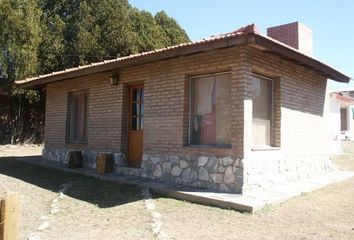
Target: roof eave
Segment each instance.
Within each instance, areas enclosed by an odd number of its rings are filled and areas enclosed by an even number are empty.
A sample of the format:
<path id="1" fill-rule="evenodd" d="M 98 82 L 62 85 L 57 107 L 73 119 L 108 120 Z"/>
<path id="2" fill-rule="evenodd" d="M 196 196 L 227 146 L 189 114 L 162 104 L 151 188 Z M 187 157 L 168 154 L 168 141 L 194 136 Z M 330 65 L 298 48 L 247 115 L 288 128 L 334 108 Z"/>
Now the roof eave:
<path id="1" fill-rule="evenodd" d="M 176 48 L 166 51 L 156 52 L 152 54 L 145 55 L 139 56 L 135 58 L 131 58 L 121 61 L 113 62 L 95 66 L 94 67 L 84 68 L 73 71 L 64 72 L 61 74 L 45 77 L 37 80 L 31 81 L 26 81 L 24 80 L 15 82 L 19 87 L 29 89 L 38 89 L 49 83 L 83 76 L 96 73 L 115 71 L 119 70 L 121 68 L 139 65 L 142 64 L 165 60 L 183 56 L 196 54 L 216 49 L 231 47 L 238 45 L 246 44 L 250 43 L 251 38 L 249 38 L 249 34 L 245 34 L 228 38 L 218 39 L 208 42 L 203 42 L 196 45 L 188 45 L 180 48 Z"/>
<path id="2" fill-rule="evenodd" d="M 91 67 L 84 67 L 80 69 L 68 71 L 63 71 L 59 74 L 50 75 L 36 80 L 28 81 L 18 81 L 16 82 L 19 87 L 29 89 L 39 89 L 49 83 L 74 78 L 80 77 L 91 74 L 104 72 L 117 71 L 121 68 L 159 61 L 165 60 L 182 56 L 190 55 L 217 49 L 237 46 L 238 45 L 248 44 L 254 47 L 260 47 L 264 50 L 278 55 L 285 59 L 290 60 L 298 64 L 307 66 L 330 79 L 340 82 L 348 83 L 351 78 L 343 74 L 331 67 L 313 58 L 307 56 L 291 48 L 276 42 L 262 35 L 254 33 L 246 33 L 248 34 L 237 35 L 209 41 L 172 48 L 164 51 L 157 51 L 150 54 L 140 55 L 136 57 L 129 58 L 118 61 L 114 61 L 95 65 Z"/>
<path id="3" fill-rule="evenodd" d="M 281 56 L 283 58 L 297 62 L 298 64 L 307 66 L 311 68 L 315 71 L 325 76 L 330 79 L 335 80 L 333 81 L 348 83 L 351 78 L 345 75 L 333 68 L 317 60 L 299 52 L 299 51 L 294 50 L 289 47 L 278 44 L 268 38 L 261 35 L 254 35 L 254 43 L 263 47 L 269 51 Z"/>

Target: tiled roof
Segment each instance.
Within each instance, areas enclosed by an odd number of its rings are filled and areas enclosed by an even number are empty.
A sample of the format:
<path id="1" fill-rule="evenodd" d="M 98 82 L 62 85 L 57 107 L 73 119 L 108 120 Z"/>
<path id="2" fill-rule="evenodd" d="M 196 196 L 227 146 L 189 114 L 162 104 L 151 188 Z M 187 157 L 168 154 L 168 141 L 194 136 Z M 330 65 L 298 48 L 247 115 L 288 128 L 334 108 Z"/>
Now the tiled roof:
<path id="1" fill-rule="evenodd" d="M 84 71 L 91 68 L 93 73 L 95 68 L 99 71 L 100 67 L 111 64 L 115 64 L 123 63 L 140 59 L 145 57 L 154 56 L 160 54 L 184 49 L 190 47 L 196 47 L 204 44 L 226 40 L 248 35 L 249 36 L 257 36 L 269 41 L 270 43 L 278 45 L 286 48 L 299 54 L 303 55 L 304 58 L 312 60 L 323 67 L 328 69 L 342 77 L 342 79 L 337 81 L 349 81 L 350 78 L 330 67 L 313 58 L 306 56 L 298 50 L 276 40 L 266 36 L 261 35 L 256 25 L 253 24 L 240 28 L 232 32 L 216 35 L 211 36 L 198 41 L 186 43 L 181 44 L 159 49 L 154 50 L 146 52 L 140 53 L 105 61 L 93 63 L 86 65 L 70 68 L 60 71 L 53 72 L 51 73 L 16 81 L 17 84 L 21 87 L 32 87 L 38 85 L 44 84 L 49 82 L 44 83 L 39 80 L 47 80 L 52 79 L 56 81 L 65 79 L 70 78 L 69 73 Z M 163 58 L 159 59 L 163 61 Z M 327 74 L 330 76 L 332 74 Z"/>
<path id="2" fill-rule="evenodd" d="M 349 94 L 348 94 L 341 92 L 331 92 L 330 95 L 331 97 L 336 99 L 340 101 L 352 104 L 354 103 L 354 98 Z"/>

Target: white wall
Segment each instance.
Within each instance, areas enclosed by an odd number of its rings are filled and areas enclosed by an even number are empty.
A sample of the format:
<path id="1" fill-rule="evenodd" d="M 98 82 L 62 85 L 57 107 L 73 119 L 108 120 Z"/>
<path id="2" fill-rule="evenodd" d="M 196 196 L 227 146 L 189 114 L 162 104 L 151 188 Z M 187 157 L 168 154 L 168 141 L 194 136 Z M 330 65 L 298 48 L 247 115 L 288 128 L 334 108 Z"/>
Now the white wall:
<path id="1" fill-rule="evenodd" d="M 350 134 L 350 140 L 353 141 L 354 141 L 354 126 L 353 113 L 352 109 L 354 109 L 354 106 L 352 105 L 350 106 L 348 106 L 347 109 L 348 112 L 347 113 L 348 118 L 347 121 L 348 126 L 348 130 Z"/>
<path id="2" fill-rule="evenodd" d="M 340 127 L 341 118 L 340 117 L 340 106 L 341 108 L 340 101 L 339 101 L 333 98 L 330 98 L 330 114 L 329 118 L 330 124 L 330 135 L 332 140 L 337 138 L 338 137 L 341 130 Z"/>
<path id="3" fill-rule="evenodd" d="M 331 155 L 332 154 L 337 154 L 341 153 L 340 131 L 340 124 L 341 120 L 340 115 L 340 109 L 341 105 L 339 101 L 334 98 L 330 98 L 329 94 L 328 93 L 329 101 L 329 117 L 328 115 L 329 121 L 330 141 L 331 141 L 330 148 Z"/>

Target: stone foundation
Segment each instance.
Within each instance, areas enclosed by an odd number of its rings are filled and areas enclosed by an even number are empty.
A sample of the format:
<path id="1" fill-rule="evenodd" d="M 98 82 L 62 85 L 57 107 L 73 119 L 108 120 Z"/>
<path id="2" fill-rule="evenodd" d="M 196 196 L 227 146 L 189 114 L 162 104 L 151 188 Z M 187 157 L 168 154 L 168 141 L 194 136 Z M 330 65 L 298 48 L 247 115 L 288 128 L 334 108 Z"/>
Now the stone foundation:
<path id="1" fill-rule="evenodd" d="M 144 154 L 142 163 L 143 173 L 145 177 L 155 178 L 177 183 L 187 185 L 211 189 L 224 192 L 241 193 L 243 182 L 243 177 L 242 160 L 228 156 L 224 157 L 204 156 L 185 156 Z"/>
<path id="2" fill-rule="evenodd" d="M 225 192 L 241 193 L 243 182 L 243 177 L 242 160 L 228 156 L 219 158 L 212 156 L 180 156 L 172 155 L 144 154 L 142 159 L 141 168 L 128 168 L 123 154 L 119 153 L 113 153 L 115 166 L 113 171 L 118 174 L 144 177 L 158 179 L 164 181 L 172 182 L 189 186 L 200 187 Z M 66 164 L 68 161 L 68 149 L 54 149 L 44 148 L 42 154 L 44 159 L 51 161 L 61 162 Z M 84 167 L 96 168 L 96 157 L 98 152 L 93 150 L 83 150 Z"/>
<path id="3" fill-rule="evenodd" d="M 267 152 L 259 151 L 243 161 L 244 167 L 244 184 L 242 190 L 243 193 L 251 192 L 257 190 L 267 190 L 274 186 L 281 185 L 315 176 L 326 174 L 333 171 L 334 167 L 327 154 L 282 154 L 282 152 L 273 151 Z"/>
<path id="4" fill-rule="evenodd" d="M 127 167 L 127 163 L 122 153 L 113 153 L 114 165 L 114 172 L 118 174 L 157 179 L 163 181 L 204 188 L 223 192 L 240 193 L 246 193 L 258 190 L 266 190 L 278 185 L 286 184 L 295 181 L 324 174 L 331 172 L 334 168 L 327 154 L 285 154 L 281 151 L 260 151 L 251 153 L 246 159 L 241 159 L 228 156 L 222 157 L 193 155 L 192 156 L 150 154 L 144 154 L 142 159 L 141 168 L 133 168 Z M 47 160 L 60 162 L 64 163 L 68 163 L 68 149 L 53 149 L 43 148 L 43 158 Z M 96 168 L 96 157 L 99 151 L 89 150 L 83 150 L 84 166 L 87 167 Z"/>
<path id="5" fill-rule="evenodd" d="M 68 163 L 69 149 L 43 148 L 42 155 L 45 160 L 54 161 L 63 163 L 67 164 Z M 82 150 L 83 155 L 84 167 L 96 168 L 96 158 L 98 153 L 102 152 L 104 151 L 97 151 L 91 150 L 85 149 L 87 150 Z M 113 153 L 113 158 L 115 166 L 116 167 L 122 167 L 127 165 L 125 158 L 123 154 L 119 152 L 115 152 L 117 153 Z M 106 153 L 110 153 L 112 152 L 108 152 Z"/>

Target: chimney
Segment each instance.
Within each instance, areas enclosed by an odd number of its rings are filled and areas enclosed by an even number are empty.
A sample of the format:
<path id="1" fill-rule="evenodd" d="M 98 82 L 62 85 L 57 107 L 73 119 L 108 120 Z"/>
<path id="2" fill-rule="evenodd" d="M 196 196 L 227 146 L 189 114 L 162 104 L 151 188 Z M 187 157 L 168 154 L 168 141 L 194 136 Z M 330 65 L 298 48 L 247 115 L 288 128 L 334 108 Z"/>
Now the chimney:
<path id="1" fill-rule="evenodd" d="M 298 50 L 304 54 L 313 57 L 313 34 L 311 29 L 299 22 L 292 23 L 271 27 L 267 29 L 267 36 L 268 36 L 281 42 Z"/>

